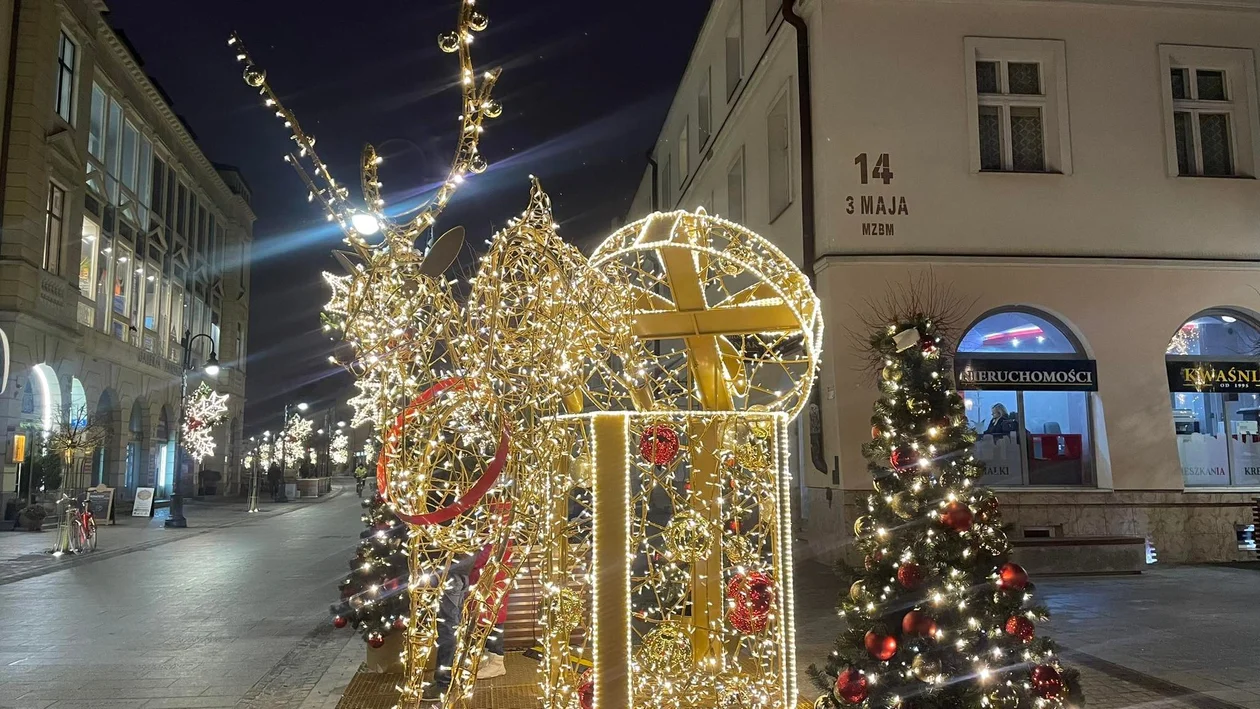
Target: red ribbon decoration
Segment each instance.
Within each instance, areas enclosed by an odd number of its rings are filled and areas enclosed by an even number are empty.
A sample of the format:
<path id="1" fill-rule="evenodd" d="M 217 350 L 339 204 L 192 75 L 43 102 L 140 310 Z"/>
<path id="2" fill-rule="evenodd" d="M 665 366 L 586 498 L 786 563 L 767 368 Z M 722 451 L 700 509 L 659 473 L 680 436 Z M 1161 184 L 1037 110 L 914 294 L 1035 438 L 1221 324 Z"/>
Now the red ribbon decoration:
<path id="1" fill-rule="evenodd" d="M 467 492 L 452 504 L 421 515 L 410 515 L 399 512 L 394 513 L 400 520 L 413 525 L 439 524 L 451 520 L 472 508 L 494 485 L 506 464 L 509 438 L 506 429 L 501 435 L 494 457 L 485 472 Z M 466 386 L 465 379 L 449 378 L 439 382 L 423 392 L 401 413 L 397 416 L 390 432 L 391 439 L 401 437 L 401 430 L 407 417 L 430 404 L 437 395 L 447 390 L 460 390 Z M 391 499 L 387 482 L 387 456 L 393 452 L 393 444 L 386 442 L 378 459 L 377 479 L 379 488 L 387 499 Z"/>

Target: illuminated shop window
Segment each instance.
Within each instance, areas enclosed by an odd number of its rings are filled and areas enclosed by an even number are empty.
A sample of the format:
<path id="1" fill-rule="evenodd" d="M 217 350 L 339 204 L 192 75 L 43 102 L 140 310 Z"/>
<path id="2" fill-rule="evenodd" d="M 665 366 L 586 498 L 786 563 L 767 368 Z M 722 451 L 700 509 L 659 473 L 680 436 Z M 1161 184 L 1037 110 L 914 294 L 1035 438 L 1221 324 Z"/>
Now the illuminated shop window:
<path id="1" fill-rule="evenodd" d="M 1083 486 L 1094 484 L 1093 436 L 1091 396 L 1097 385 L 1094 365 L 1071 332 L 1045 313 L 1013 308 L 988 313 L 964 333 L 958 348 L 958 376 L 970 426 L 978 433 L 973 455 L 987 466 L 983 484 L 1015 486 Z"/>
<path id="2" fill-rule="evenodd" d="M 1187 487 L 1260 487 L 1260 330 L 1252 319 L 1242 313 L 1228 310 L 1209 310 L 1186 321 L 1172 336 L 1166 354 L 1174 427 L 1184 482 Z"/>

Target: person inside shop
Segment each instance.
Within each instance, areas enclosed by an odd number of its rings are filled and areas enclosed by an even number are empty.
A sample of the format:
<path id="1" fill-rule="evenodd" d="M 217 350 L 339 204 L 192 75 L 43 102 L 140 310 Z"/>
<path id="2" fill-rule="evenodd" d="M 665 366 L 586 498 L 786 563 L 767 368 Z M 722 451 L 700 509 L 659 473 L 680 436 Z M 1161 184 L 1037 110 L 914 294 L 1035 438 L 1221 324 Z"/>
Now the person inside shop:
<path id="1" fill-rule="evenodd" d="M 995 438 L 1008 435 L 1018 430 L 1018 421 L 1017 416 L 1009 412 L 1004 405 L 1000 403 L 993 404 L 991 412 L 992 416 L 982 435 L 993 435 Z"/>

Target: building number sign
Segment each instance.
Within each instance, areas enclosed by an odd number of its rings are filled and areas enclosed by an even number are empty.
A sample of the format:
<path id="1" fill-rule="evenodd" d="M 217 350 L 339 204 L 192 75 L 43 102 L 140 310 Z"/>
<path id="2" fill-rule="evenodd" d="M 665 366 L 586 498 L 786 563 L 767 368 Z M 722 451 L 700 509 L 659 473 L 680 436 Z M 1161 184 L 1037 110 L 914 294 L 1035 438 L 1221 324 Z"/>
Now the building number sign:
<path id="1" fill-rule="evenodd" d="M 909 214 L 905 197 L 873 193 L 846 195 L 846 214 L 867 217 L 883 217 L 888 218 Z M 857 166 L 861 185 L 888 186 L 892 183 L 894 176 L 889 153 L 880 153 L 871 161 L 871 154 L 863 152 L 854 157 L 854 165 Z M 895 222 L 890 219 L 873 221 L 862 221 L 861 226 L 861 236 L 895 236 Z"/>

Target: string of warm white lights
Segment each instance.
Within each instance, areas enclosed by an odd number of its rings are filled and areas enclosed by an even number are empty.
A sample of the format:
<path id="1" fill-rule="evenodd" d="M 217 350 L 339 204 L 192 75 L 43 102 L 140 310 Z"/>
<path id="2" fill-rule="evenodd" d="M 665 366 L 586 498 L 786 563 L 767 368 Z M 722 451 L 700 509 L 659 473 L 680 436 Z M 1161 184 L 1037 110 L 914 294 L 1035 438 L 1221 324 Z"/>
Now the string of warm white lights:
<path id="1" fill-rule="evenodd" d="M 483 121 L 502 110 L 487 95 L 499 74 L 474 75 L 467 51 L 486 19 L 464 0 L 456 31 L 439 38 L 441 49 L 459 54 L 464 100 L 460 140 L 450 176 L 427 206 L 405 225 L 386 219 L 375 150 L 365 149 L 361 166 L 364 205 L 356 206 L 314 152 L 314 142 L 278 100 L 238 38 L 232 37 L 246 77 L 289 128 L 298 150 L 289 157 L 312 194 L 344 231 L 358 261 L 339 255 L 346 275 L 325 275 L 333 294 L 324 312 L 325 330 L 345 341 L 344 353 L 333 358 L 357 376 L 356 421 L 372 421 L 380 435 L 377 477 L 387 508 L 406 525 L 410 604 L 403 655 L 407 670 L 399 706 L 413 707 L 425 691 L 450 564 L 482 551 L 489 559 L 463 605 L 443 706 L 458 706 L 472 696 L 478 662 L 506 593 L 528 560 L 537 558 L 543 589 L 543 655 L 540 692 L 548 709 L 647 707 L 789 707 L 795 700 L 788 584 L 787 425 L 803 406 L 814 379 L 822 333 L 819 304 L 803 274 L 769 242 L 734 223 L 701 213 L 657 214 L 614 233 L 589 260 L 559 237 L 548 197 L 534 180 L 527 209 L 491 239 L 474 276 L 458 286 L 443 275 L 463 237 L 448 233 L 423 254 L 413 247 L 420 230 L 431 225 L 465 176 L 486 168 L 477 146 Z M 366 237 L 379 230 L 388 249 L 369 245 Z"/>
<path id="2" fill-rule="evenodd" d="M 183 446 L 194 460 L 202 460 L 213 455 L 216 445 L 212 432 L 213 428 L 225 419 L 228 411 L 227 403 L 228 395 L 216 393 L 203 381 L 196 390 L 190 394 L 185 405 L 185 415 L 182 427 L 181 441 Z"/>

